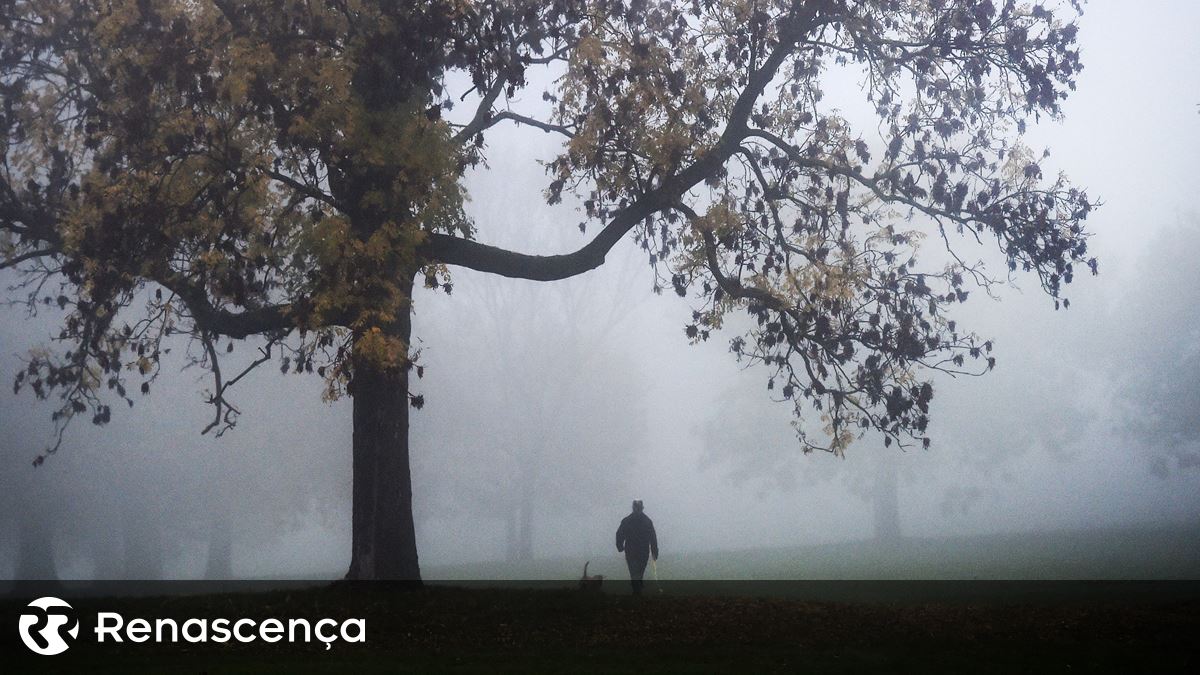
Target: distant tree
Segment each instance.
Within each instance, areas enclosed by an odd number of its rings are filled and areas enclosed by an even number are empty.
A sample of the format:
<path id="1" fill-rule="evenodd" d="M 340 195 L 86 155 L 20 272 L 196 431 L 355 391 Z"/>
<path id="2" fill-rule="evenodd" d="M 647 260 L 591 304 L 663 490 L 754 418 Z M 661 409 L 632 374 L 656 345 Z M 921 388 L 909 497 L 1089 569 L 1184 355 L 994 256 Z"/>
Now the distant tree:
<path id="1" fill-rule="evenodd" d="M 163 337 L 183 332 L 202 346 L 196 360 L 213 372 L 213 430 L 230 425 L 238 415 L 227 389 L 242 376 L 219 367 L 232 342 L 257 335 L 282 368 L 315 372 L 327 379 L 329 395 L 354 399 L 352 578 L 419 578 L 411 503 L 407 407 L 424 401 L 409 389 L 413 283 L 442 286 L 449 265 L 544 282 L 570 277 L 600 266 L 615 242 L 632 235 L 645 247 L 665 286 L 698 303 L 686 336 L 703 341 L 734 310 L 748 311 L 756 326 L 731 343 L 736 356 L 767 366 L 774 386 L 802 414 L 825 416 L 826 440 L 801 437 L 803 447 L 841 453 L 862 429 L 876 428 L 891 442 L 924 441 L 932 390 L 921 369 L 966 370 L 966 357 L 990 364 L 989 345 L 957 327 L 946 312 L 973 288 L 995 282 L 962 248 L 993 237 L 1012 270 L 1032 271 L 1055 301 L 1086 256 L 1088 197 L 1061 177 L 1044 178 L 1036 156 L 1011 140 L 1031 116 L 1057 115 L 1079 69 L 1075 27 L 1054 7 L 1005 1 L 710 0 L 686 2 L 625 0 L 352 2 L 185 0 L 4 0 L 0 5 L 1 261 L 26 275 L 26 301 L 67 307 L 58 350 L 36 353 L 16 384 L 61 399 L 59 426 L 82 414 L 103 425 L 112 414 L 105 391 L 125 399 L 130 378 L 144 394 L 153 383 Z M 487 158 L 486 135 L 514 122 L 563 136 L 563 153 L 549 164 L 548 200 L 579 193 L 593 234 L 577 252 L 532 256 L 481 243 L 463 209 L 463 174 Z M 868 137 L 822 103 L 822 78 L 829 73 L 860 78 L 868 109 L 878 117 Z M 538 119 L 514 109 L 532 67 L 550 73 L 552 114 Z M 925 236 L 945 249 L 922 268 L 913 255 Z M 476 105 L 455 123 L 450 108 L 468 97 Z"/>
<path id="2" fill-rule="evenodd" d="M 39 545 L 47 548 L 58 564 L 40 570 L 39 575 L 62 573 L 100 578 L 149 579 L 200 574 L 215 579 L 248 574 L 238 567 L 238 558 L 259 553 L 289 534 L 322 519 L 332 504 L 344 505 L 349 496 L 338 469 L 348 468 L 334 441 L 313 435 L 316 427 L 304 419 L 321 403 L 314 401 L 303 409 L 305 416 L 269 437 L 252 427 L 210 443 L 186 433 L 197 429 L 197 409 L 178 421 L 160 406 L 138 406 L 143 413 L 157 415 L 156 424 L 133 428 L 132 418 L 116 420 L 108 437 L 79 426 L 69 437 L 73 452 L 30 475 L 22 458 L 29 458 L 27 440 L 0 446 L 0 530 L 12 521 L 11 537 L 0 535 L 0 556 L 37 551 L 21 543 L 21 531 L 46 533 Z M 15 438 L 31 438 L 33 423 L 23 423 L 0 406 L 0 427 Z M 274 419 L 296 413 L 271 402 L 254 417 L 272 409 Z M 40 566 L 28 562 L 21 571 L 27 575 Z"/>
<path id="3" fill-rule="evenodd" d="M 642 446 L 646 402 L 622 345 L 613 341 L 611 333 L 628 317 L 627 293 L 598 294 L 595 282 L 581 284 L 498 286 L 455 281 L 463 294 L 440 320 L 449 330 L 437 336 L 427 366 L 443 387 L 431 384 L 428 391 L 440 401 L 453 396 L 432 415 L 441 427 L 455 427 L 438 433 L 441 450 L 421 463 L 434 484 L 426 488 L 445 495 L 446 506 L 475 515 L 496 516 L 507 522 L 507 558 L 528 561 L 535 555 L 535 512 L 585 511 L 610 501 L 627 479 L 631 457 Z M 470 373 L 470 378 L 436 375 L 441 364 Z M 489 387 L 473 386 L 476 378 L 488 380 Z M 437 355 L 449 351 L 450 361 Z"/>
<path id="4" fill-rule="evenodd" d="M 1193 215 L 1174 227 L 1166 229 L 1151 241 L 1140 267 L 1172 272 L 1140 275 L 1114 307 L 1111 325 L 1123 327 L 1107 368 L 1120 395 L 1120 410 L 1114 421 L 1129 438 L 1130 444 L 1150 450 L 1150 469 L 1162 478 L 1178 471 L 1200 468 L 1200 328 L 1196 308 L 1200 298 L 1200 267 L 1195 263 L 1200 252 L 1200 217 Z"/>
<path id="5" fill-rule="evenodd" d="M 869 451 L 874 456 L 845 463 L 819 464 L 799 463 L 794 451 L 797 420 L 791 423 L 756 390 L 751 391 L 745 378 L 739 378 L 720 397 L 721 416 L 709 420 L 697 431 L 702 444 L 701 463 L 709 467 L 719 467 L 731 483 L 758 485 L 760 490 L 796 494 L 802 486 L 811 486 L 824 481 L 839 480 L 852 493 L 870 505 L 874 540 L 879 543 L 892 544 L 899 541 L 903 534 L 900 512 L 900 474 L 911 481 L 913 472 L 902 472 L 903 463 L 896 453 L 886 452 L 876 438 Z M 863 462 L 871 462 L 873 470 L 863 472 Z"/>

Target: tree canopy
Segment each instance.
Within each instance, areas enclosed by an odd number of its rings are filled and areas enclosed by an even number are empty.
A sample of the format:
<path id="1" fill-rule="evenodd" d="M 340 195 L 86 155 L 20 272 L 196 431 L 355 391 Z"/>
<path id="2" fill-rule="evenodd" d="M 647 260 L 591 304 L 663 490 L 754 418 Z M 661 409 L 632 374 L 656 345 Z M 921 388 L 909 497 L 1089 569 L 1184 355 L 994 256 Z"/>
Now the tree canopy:
<path id="1" fill-rule="evenodd" d="M 802 418 L 819 419 L 825 434 L 799 433 L 802 447 L 841 453 L 863 430 L 876 429 L 890 442 L 924 442 L 933 389 L 927 371 L 982 372 L 992 366 L 991 346 L 949 318 L 952 306 L 1015 271 L 1032 273 L 1056 303 L 1080 264 L 1095 270 L 1083 224 L 1095 204 L 1061 175 L 1044 175 L 1038 156 L 1018 141 L 1029 119 L 1057 116 L 1080 68 L 1073 18 L 1080 6 L 991 0 L 518 0 L 494 1 L 272 0 L 3 0 L 0 4 L 0 266 L 20 271 L 18 300 L 62 309 L 61 347 L 34 353 L 14 384 L 59 398 L 58 426 L 84 413 L 101 425 L 111 418 L 110 393 L 127 401 L 132 379 L 145 394 L 156 376 L 164 337 L 179 332 L 197 341 L 196 361 L 212 371 L 213 430 L 229 427 L 238 415 L 226 392 L 243 374 L 222 372 L 220 358 L 238 339 L 263 335 L 260 362 L 324 376 L 330 397 L 348 392 L 356 399 L 355 444 L 403 442 L 404 457 L 385 481 L 407 481 L 407 415 L 390 407 L 393 389 L 418 406 L 406 373 L 419 366 L 409 323 L 413 279 L 450 291 L 451 266 L 547 282 L 595 269 L 619 240 L 631 235 L 643 246 L 662 286 L 690 299 L 695 310 L 686 337 L 706 341 L 732 311 L 748 314 L 751 328 L 730 341 L 735 357 L 766 366 L 769 388 Z M 519 124 L 562 136 L 562 151 L 549 165 L 545 196 L 552 205 L 573 194 L 581 201 L 583 245 L 568 254 L 537 256 L 491 246 L 475 238 L 488 227 L 464 215 L 464 174 L 487 161 L 489 134 Z M 854 77 L 873 122 L 865 127 L 823 101 L 823 82 Z M 1008 270 L 985 270 L 973 247 L 988 243 L 1007 260 Z M 532 81 L 549 82 L 537 112 L 527 108 Z"/>

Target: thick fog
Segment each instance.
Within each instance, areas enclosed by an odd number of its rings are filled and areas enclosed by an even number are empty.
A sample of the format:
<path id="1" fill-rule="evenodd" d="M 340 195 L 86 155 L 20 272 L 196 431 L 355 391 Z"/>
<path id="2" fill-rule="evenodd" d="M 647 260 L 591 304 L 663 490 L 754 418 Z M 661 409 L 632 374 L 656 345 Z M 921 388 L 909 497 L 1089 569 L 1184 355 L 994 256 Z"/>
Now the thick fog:
<path id="1" fill-rule="evenodd" d="M 1104 0 L 1087 5 L 1080 32 L 1084 68 L 1060 122 L 1044 120 L 1026 134 L 1026 144 L 1052 149 L 1049 162 L 1104 203 L 1088 222 L 1101 274 L 1077 278 L 1065 291 L 1071 307 L 1057 310 L 1033 278 L 1018 274 L 991 299 L 977 291 L 953 318 L 996 344 L 997 367 L 982 378 L 935 377 L 930 449 L 896 449 L 867 434 L 840 457 L 799 452 L 789 407 L 772 401 L 765 371 L 740 365 L 728 349 L 737 324 L 694 346 L 683 333 L 693 308 L 669 290 L 659 295 L 647 255 L 627 240 L 594 272 L 552 284 L 504 279 L 452 268 L 452 293 L 421 289 L 414 300 L 414 328 L 423 376 L 412 384 L 426 405 L 412 413 L 413 482 L 419 553 L 426 577 L 496 574 L 573 576 L 587 559 L 615 574 L 613 532 L 633 499 L 642 499 L 659 532 L 665 570 L 681 576 L 751 576 L 733 552 L 804 549 L 872 541 L 871 552 L 1002 534 L 1005 542 L 1058 542 L 1094 565 L 1056 566 L 1053 560 L 979 574 L 1003 576 L 1195 576 L 1200 560 L 1194 535 L 1200 527 L 1200 152 L 1200 6 L 1178 1 L 1123 3 Z M 0 308 L 0 578 L 340 577 L 350 560 L 351 405 L 347 399 L 326 403 L 317 375 L 281 374 L 277 359 L 254 371 L 229 394 L 241 412 L 236 426 L 219 437 L 201 434 L 213 412 L 204 402 L 211 376 L 185 366 L 188 342 L 177 340 L 148 396 L 117 406 L 107 427 L 78 423 L 68 429 L 60 449 L 38 468 L 31 461 L 54 439 L 49 406 L 10 386 L 26 355 L 56 333 L 56 312 Z M 532 252 L 565 252 L 583 244 L 575 202 L 546 206 L 543 191 L 549 182 L 537 160 L 553 157 L 559 140 L 536 130 L 509 128 L 489 138 L 487 166 L 469 175 L 470 210 L 482 240 Z M 1142 569 L 1111 561 L 1103 540 L 1163 531 L 1178 560 L 1150 559 Z M 846 566 L 847 577 L 894 576 L 887 554 Z M 854 100 L 858 83 L 850 70 L 828 85 L 831 104 Z M 252 340 L 239 344 L 233 356 L 248 364 L 261 346 Z M 969 567 L 929 573 L 973 577 Z M 694 561 L 718 559 L 735 567 L 706 567 Z"/>

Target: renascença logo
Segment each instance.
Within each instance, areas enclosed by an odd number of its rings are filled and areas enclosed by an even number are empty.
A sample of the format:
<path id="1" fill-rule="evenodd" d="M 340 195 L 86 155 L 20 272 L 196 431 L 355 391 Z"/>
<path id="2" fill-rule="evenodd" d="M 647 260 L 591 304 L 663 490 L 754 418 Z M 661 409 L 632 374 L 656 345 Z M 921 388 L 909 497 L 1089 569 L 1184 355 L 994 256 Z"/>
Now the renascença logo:
<path id="1" fill-rule="evenodd" d="M 304 618 L 228 619 L 189 618 L 182 622 L 169 618 L 148 619 L 136 618 L 127 621 L 120 613 L 99 611 L 95 616 L 95 637 L 98 644 L 109 642 L 156 642 L 225 643 L 232 641 L 247 643 L 259 640 L 271 643 L 286 640 L 290 643 L 319 641 L 329 650 L 338 639 L 350 643 L 366 641 L 366 619 L 350 618 L 340 621 L 327 617 L 314 622 Z M 19 633 L 27 647 L 39 655 L 56 655 L 66 651 L 79 634 L 79 622 L 74 610 L 66 601 L 53 597 L 44 597 L 31 602 L 19 619 Z"/>
<path id="2" fill-rule="evenodd" d="M 19 619 L 19 630 L 22 640 L 29 649 L 40 655 L 56 655 L 66 651 L 79 632 L 79 623 L 72 607 L 66 602 L 57 598 L 48 596 L 32 601 Z M 65 637 L 69 635 L 70 641 Z"/>

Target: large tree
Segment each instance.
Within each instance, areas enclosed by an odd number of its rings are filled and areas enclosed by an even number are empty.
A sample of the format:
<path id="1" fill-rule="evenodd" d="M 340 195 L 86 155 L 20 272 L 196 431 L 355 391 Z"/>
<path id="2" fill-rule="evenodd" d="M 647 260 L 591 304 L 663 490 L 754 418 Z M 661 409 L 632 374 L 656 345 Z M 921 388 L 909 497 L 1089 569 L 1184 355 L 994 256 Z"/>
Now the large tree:
<path id="1" fill-rule="evenodd" d="M 226 392 L 241 375 L 221 370 L 219 357 L 237 341 L 259 335 L 264 356 L 327 378 L 329 394 L 353 398 L 353 578 L 420 578 L 412 523 L 408 436 L 409 376 L 420 369 L 410 336 L 413 283 L 444 287 L 450 266 L 545 282 L 570 277 L 600 266 L 615 242 L 632 235 L 645 249 L 663 284 L 696 303 L 687 336 L 705 340 L 730 311 L 748 311 L 754 327 L 731 341 L 735 355 L 766 366 L 773 388 L 801 414 L 823 417 L 825 438 L 800 437 L 801 447 L 841 453 L 862 429 L 875 428 L 895 442 L 924 441 L 932 389 L 922 369 L 971 370 L 964 358 L 990 360 L 988 344 L 956 326 L 946 312 L 972 288 L 996 283 L 967 248 L 991 240 L 1013 269 L 1031 271 L 1055 299 L 1086 256 L 1087 196 L 1060 176 L 1044 178 L 1036 156 L 1014 140 L 1030 117 L 1055 116 L 1079 69 L 1075 24 L 1063 21 L 1064 8 L 986 0 L 694 0 L 422 1 L 302 0 L 4 0 L 0 5 L 1 264 L 25 273 L 25 300 L 66 307 L 60 349 L 35 353 L 16 384 L 60 399 L 59 426 L 82 414 L 104 424 L 132 378 L 148 391 L 165 335 L 184 332 L 200 345 L 198 361 L 213 371 L 213 429 L 230 425 L 237 413 Z M 463 175 L 487 158 L 486 135 L 517 123 L 562 136 L 563 152 L 548 165 L 547 201 L 580 195 L 586 244 L 562 255 L 529 255 L 481 243 L 463 209 Z M 873 123 L 859 130 L 822 100 L 822 79 L 857 78 Z M 547 115 L 521 111 L 519 98 L 537 68 L 548 72 Z M 923 237 L 940 245 L 923 267 L 913 255 Z"/>

